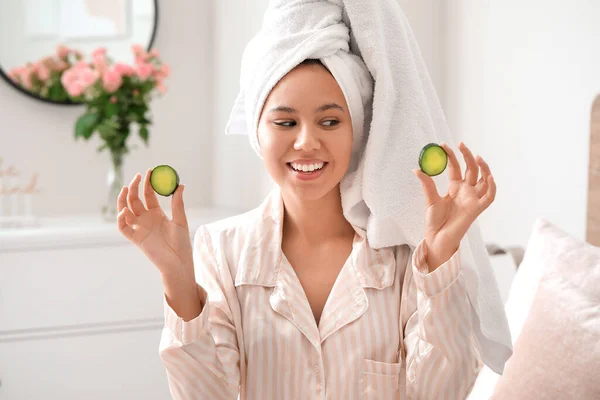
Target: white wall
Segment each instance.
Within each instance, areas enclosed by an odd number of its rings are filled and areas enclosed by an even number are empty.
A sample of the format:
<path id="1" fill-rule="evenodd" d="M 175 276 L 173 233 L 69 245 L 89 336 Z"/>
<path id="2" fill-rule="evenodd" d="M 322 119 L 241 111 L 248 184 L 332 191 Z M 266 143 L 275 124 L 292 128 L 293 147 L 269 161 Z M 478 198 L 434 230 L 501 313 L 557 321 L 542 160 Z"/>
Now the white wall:
<path id="1" fill-rule="evenodd" d="M 583 239 L 585 234 L 589 148 L 590 116 L 592 102 L 600 90 L 600 55 L 598 51 L 600 40 L 600 2 L 588 0 L 566 3 L 559 0 L 542 1 L 492 0 L 477 2 L 458 0 L 447 4 L 446 60 L 444 105 L 450 125 L 458 140 L 463 140 L 489 161 L 498 184 L 498 192 L 495 204 L 481 216 L 482 229 L 487 240 L 506 245 L 516 244 L 525 245 L 535 217 L 545 216 L 573 235 Z"/>
<path id="2" fill-rule="evenodd" d="M 258 205 L 269 190 L 270 179 L 265 171 L 261 160 L 251 148 L 247 137 L 236 135 L 226 136 L 224 132 L 234 101 L 238 94 L 240 86 L 239 81 L 241 59 L 245 46 L 260 28 L 264 12 L 268 4 L 268 0 L 231 0 L 214 2 L 214 18 L 215 24 L 214 51 L 215 91 L 214 95 L 215 113 L 215 150 L 216 157 L 213 172 L 213 199 L 216 204 L 239 208 L 249 208 Z"/>
<path id="3" fill-rule="evenodd" d="M 158 33 L 155 46 L 172 68 L 172 77 L 168 79 L 169 93 L 152 104 L 155 124 L 151 131 L 150 147 L 146 149 L 136 136 L 131 142 L 141 145 L 126 162 L 125 172 L 127 178 L 159 163 L 171 163 L 179 172 L 183 183 L 187 183 L 186 192 L 186 205 L 211 204 L 214 160 L 214 131 L 213 66 L 210 62 L 212 47 L 212 3 L 208 0 L 189 2 L 172 2 L 161 0 L 159 4 L 160 13 Z M 15 164 L 28 174 L 40 172 L 40 185 L 44 190 L 35 200 L 35 212 L 41 215 L 77 213 L 99 213 L 107 192 L 105 184 L 108 167 L 108 154 L 95 152 L 100 142 L 73 141 L 74 120 L 84 111 L 79 107 L 54 106 L 29 99 L 0 80 L 0 157 L 4 158 L 4 165 Z"/>

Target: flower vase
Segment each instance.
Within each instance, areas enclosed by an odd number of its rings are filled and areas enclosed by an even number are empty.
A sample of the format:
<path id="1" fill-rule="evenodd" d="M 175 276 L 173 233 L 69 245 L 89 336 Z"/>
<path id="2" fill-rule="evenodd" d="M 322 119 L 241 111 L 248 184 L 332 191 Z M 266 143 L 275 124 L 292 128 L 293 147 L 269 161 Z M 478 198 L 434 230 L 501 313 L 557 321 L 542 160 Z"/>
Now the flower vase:
<path id="1" fill-rule="evenodd" d="M 123 168 L 124 154 L 125 154 L 124 150 L 112 149 L 110 152 L 111 162 L 107 178 L 108 194 L 107 201 L 101 210 L 105 221 L 110 222 L 116 222 L 119 211 L 117 207 L 117 198 L 124 184 L 124 173 Z"/>

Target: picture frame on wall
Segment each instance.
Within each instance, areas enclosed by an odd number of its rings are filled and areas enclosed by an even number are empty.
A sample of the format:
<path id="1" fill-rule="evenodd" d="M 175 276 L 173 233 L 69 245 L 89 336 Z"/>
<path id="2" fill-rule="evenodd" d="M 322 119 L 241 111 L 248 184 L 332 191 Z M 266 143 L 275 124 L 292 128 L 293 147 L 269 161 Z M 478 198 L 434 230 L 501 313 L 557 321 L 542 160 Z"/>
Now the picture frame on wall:
<path id="1" fill-rule="evenodd" d="M 25 23 L 27 36 L 34 38 L 58 38 L 62 40 L 113 39 L 126 38 L 130 33 L 130 0 L 26 0 L 22 3 L 25 8 L 26 19 Z"/>
<path id="2" fill-rule="evenodd" d="M 52 38 L 60 35 L 60 15 L 59 8 L 60 0 L 24 0 L 22 4 L 25 9 L 25 25 L 26 35 L 31 38 Z"/>
<path id="3" fill-rule="evenodd" d="M 64 40 L 97 39 L 116 39 L 126 37 L 129 33 L 129 21 L 128 14 L 130 1 L 126 0 L 60 0 L 60 18 L 61 24 L 60 35 Z"/>

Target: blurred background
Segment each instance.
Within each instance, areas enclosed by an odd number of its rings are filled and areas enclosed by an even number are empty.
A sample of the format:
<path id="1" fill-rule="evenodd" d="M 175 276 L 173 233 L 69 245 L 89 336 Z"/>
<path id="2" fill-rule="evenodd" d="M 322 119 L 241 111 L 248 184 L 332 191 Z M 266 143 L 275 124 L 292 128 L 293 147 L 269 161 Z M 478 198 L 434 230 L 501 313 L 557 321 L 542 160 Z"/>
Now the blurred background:
<path id="1" fill-rule="evenodd" d="M 239 66 L 244 47 L 259 28 L 268 0 L 178 1 L 124 0 L 113 3 L 122 13 L 110 14 L 115 26 L 88 30 L 74 10 L 86 6 L 85 16 L 103 18 L 107 10 L 93 10 L 93 1 L 0 0 L 0 65 L 6 79 L 0 79 L 0 169 L 6 176 L 11 165 L 22 174 L 21 186 L 37 174 L 36 191 L 28 201 L 34 225 L 0 227 L 0 398 L 78 398 L 86 386 L 101 398 L 168 398 L 166 379 L 156 353 L 161 328 L 161 286 L 155 271 L 119 236 L 113 224 L 100 218 L 108 193 L 109 153 L 95 151 L 103 143 L 97 134 L 88 141 L 74 139 L 75 122 L 86 110 L 84 105 L 55 104 L 25 95 L 6 77 L 11 69 L 54 52 L 57 45 L 63 42 L 88 54 L 100 45 L 127 64 L 134 61 L 129 49 L 135 43 L 156 50 L 170 69 L 166 92 L 150 102 L 151 125 L 148 147 L 136 133 L 129 136 L 128 145 L 138 146 L 125 157 L 123 174 L 127 184 L 135 174 L 159 164 L 173 165 L 186 185 L 186 204 L 196 225 L 257 206 L 272 184 L 245 137 L 223 135 L 225 125 L 239 88 Z M 400 0 L 416 35 L 457 144 L 460 139 L 489 162 L 499 188 L 495 203 L 479 218 L 485 242 L 502 247 L 525 247 L 535 220 L 544 216 L 578 239 L 592 241 L 590 232 L 600 226 L 600 204 L 598 182 L 600 168 L 592 158 L 592 108 L 600 92 L 600 1 L 518 0 Z M 4 190 L 4 216 L 9 216 L 10 202 Z M 65 17 L 75 21 L 71 30 L 64 28 Z"/>
<path id="2" fill-rule="evenodd" d="M 457 142 L 463 140 L 490 163 L 499 186 L 496 204 L 480 218 L 483 230 L 489 240 L 505 244 L 525 244 L 530 226 L 538 215 L 545 214 L 572 234 L 585 237 L 586 223 L 591 108 L 600 86 L 600 53 L 596 50 L 600 32 L 595 21 L 600 11 L 600 3 L 593 1 L 579 0 L 568 6 L 559 1 L 487 1 L 473 2 L 457 0 L 451 2 L 401 0 L 411 22 Z M 130 142 L 142 146 L 128 156 L 124 169 L 127 178 L 159 163 L 172 163 L 179 171 L 183 182 L 187 184 L 186 199 L 189 206 L 221 205 L 244 208 L 256 205 L 271 185 L 260 163 L 243 137 L 224 137 L 224 127 L 239 86 L 239 64 L 244 46 L 259 27 L 267 0 L 218 2 L 201 1 L 170 4 L 160 8 L 154 46 L 171 68 L 168 93 L 151 104 L 155 123 L 151 131 L 150 146 L 145 148 L 134 135 Z M 94 151 L 97 146 L 73 140 L 73 123 L 82 112 L 82 107 L 52 106 L 26 97 L 0 80 L 0 113 L 1 118 L 0 155 L 6 164 L 16 164 L 26 171 L 39 173 L 40 195 L 35 197 L 35 212 L 42 216 L 96 212 L 105 200 L 108 155 Z M 27 48 L 9 44 L 15 35 L 8 35 L 3 25 L 1 54 L 26 52 Z M 2 4 L 16 4 L 21 2 L 2 0 Z"/>

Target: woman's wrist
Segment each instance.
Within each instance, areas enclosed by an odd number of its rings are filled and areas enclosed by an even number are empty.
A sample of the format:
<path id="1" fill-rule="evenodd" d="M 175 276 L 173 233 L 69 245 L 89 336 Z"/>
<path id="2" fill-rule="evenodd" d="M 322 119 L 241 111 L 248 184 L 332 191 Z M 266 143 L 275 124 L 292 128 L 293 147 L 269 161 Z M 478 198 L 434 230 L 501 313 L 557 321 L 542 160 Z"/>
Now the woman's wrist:
<path id="1" fill-rule="evenodd" d="M 459 245 L 446 245 L 441 247 L 435 246 L 429 246 L 426 240 L 424 244 L 426 247 L 426 262 L 430 273 L 434 271 L 449 260 L 458 250 Z"/>
<path id="2" fill-rule="evenodd" d="M 197 317 L 201 312 L 203 307 L 194 274 L 192 268 L 191 273 L 187 272 L 185 273 L 181 272 L 172 274 L 162 274 L 161 277 L 167 302 L 177 315 L 187 322 Z"/>

